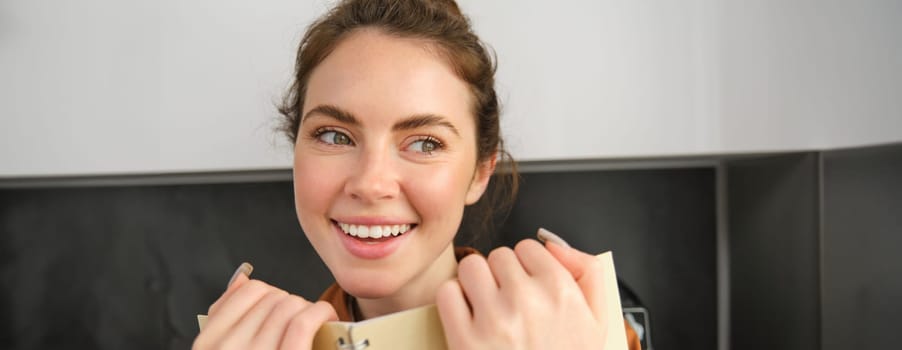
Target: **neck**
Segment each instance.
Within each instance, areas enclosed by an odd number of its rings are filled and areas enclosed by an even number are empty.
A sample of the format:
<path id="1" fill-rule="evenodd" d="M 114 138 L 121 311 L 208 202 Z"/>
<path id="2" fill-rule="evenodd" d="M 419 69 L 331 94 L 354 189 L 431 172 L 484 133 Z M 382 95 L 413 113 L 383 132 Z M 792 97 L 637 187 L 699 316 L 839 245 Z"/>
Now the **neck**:
<path id="1" fill-rule="evenodd" d="M 435 303 L 435 294 L 442 283 L 455 277 L 457 272 L 457 261 L 455 256 L 453 244 L 450 244 L 428 268 L 406 284 L 394 294 L 382 298 L 372 299 L 357 298 L 357 304 L 363 319 L 367 319 L 422 306 Z"/>

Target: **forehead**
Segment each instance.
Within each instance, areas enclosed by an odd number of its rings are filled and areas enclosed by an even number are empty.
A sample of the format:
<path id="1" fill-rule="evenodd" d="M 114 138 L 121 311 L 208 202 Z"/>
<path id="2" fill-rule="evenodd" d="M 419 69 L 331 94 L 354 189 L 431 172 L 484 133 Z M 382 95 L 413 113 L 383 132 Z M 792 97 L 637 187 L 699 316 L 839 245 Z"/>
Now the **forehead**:
<path id="1" fill-rule="evenodd" d="M 393 36 L 374 29 L 366 29 L 354 32 L 340 42 L 329 56 L 314 69 L 308 82 L 303 114 L 319 104 L 330 104 L 348 110 L 359 117 L 365 123 L 387 122 L 416 114 L 434 114 L 444 116 L 456 124 L 473 125 L 471 110 L 472 97 L 466 84 L 454 72 L 446 60 L 440 57 L 434 45 L 423 40 Z M 460 125 L 458 129 L 476 129 Z"/>

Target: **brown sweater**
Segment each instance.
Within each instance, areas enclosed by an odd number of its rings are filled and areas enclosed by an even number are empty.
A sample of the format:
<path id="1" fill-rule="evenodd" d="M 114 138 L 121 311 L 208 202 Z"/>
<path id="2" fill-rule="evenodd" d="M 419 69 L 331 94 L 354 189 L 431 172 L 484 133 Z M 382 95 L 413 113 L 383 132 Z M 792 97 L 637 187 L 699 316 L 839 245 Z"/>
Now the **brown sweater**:
<path id="1" fill-rule="evenodd" d="M 352 300 L 350 295 L 339 287 L 337 283 L 334 283 L 320 296 L 319 300 L 329 302 L 335 310 L 340 321 L 346 322 L 350 322 L 355 319 L 349 306 L 349 302 Z M 640 341 L 636 333 L 627 321 L 624 321 L 627 335 L 627 343 L 630 350 L 641 350 Z M 478 250 L 468 247 L 455 247 L 455 254 L 458 261 L 470 254 L 479 254 Z"/>

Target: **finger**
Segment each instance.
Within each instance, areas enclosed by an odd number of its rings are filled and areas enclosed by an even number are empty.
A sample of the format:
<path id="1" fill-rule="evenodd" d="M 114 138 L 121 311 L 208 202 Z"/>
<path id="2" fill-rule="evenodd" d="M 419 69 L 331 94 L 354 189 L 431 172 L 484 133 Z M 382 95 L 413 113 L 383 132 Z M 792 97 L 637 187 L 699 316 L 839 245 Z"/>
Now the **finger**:
<path id="1" fill-rule="evenodd" d="M 255 337 L 264 322 L 276 304 L 289 295 L 286 291 L 277 289 L 269 292 L 262 298 L 249 310 L 245 314 L 231 330 L 226 335 L 224 343 L 233 344 L 249 344 L 252 342 L 256 342 Z"/>
<path id="2" fill-rule="evenodd" d="M 290 320 L 280 347 L 282 349 L 310 349 L 315 335 L 324 322 L 339 320 L 332 305 L 324 301 L 318 301 L 298 313 Z"/>
<path id="3" fill-rule="evenodd" d="M 472 315 L 458 280 L 450 280 L 441 285 L 436 296 L 436 302 L 439 315 L 446 336 L 446 340 L 450 349 L 456 349 L 467 348 L 466 344 L 462 343 L 467 339 L 471 339 Z"/>
<path id="4" fill-rule="evenodd" d="M 546 248 L 561 264 L 573 277 L 586 299 L 586 301 L 596 318 L 601 318 L 604 314 L 605 307 L 604 288 L 604 270 L 600 261 L 594 256 L 584 253 L 573 248 L 565 247 L 551 243 L 547 243 Z"/>
<path id="5" fill-rule="evenodd" d="M 264 349 L 275 349 L 280 345 L 286 329 L 291 319 L 302 310 L 313 304 L 299 296 L 293 295 L 289 295 L 284 298 L 273 308 L 260 328 L 255 338 L 255 348 Z"/>
<path id="6" fill-rule="evenodd" d="M 220 338 L 226 335 L 243 316 L 269 292 L 275 288 L 259 280 L 251 280 L 244 283 L 229 296 L 222 301 L 215 313 L 210 316 L 204 329 L 204 332 L 215 335 L 215 338 Z"/>
<path id="7" fill-rule="evenodd" d="M 483 257 L 472 253 L 461 260 L 458 267 L 458 280 L 462 290 L 466 298 L 472 307 L 474 317 L 479 317 L 481 313 L 485 312 L 492 309 L 498 298 L 498 286 L 486 261 Z"/>
<path id="8" fill-rule="evenodd" d="M 500 247 L 492 251 L 488 256 L 487 261 L 493 276 L 499 287 L 503 292 L 522 285 L 523 281 L 527 280 L 529 276 L 521 264 L 514 251 L 506 247 Z"/>
<path id="9" fill-rule="evenodd" d="M 241 287 L 251 279 L 249 277 L 242 274 L 236 276 L 229 286 L 219 298 L 209 307 L 207 315 L 210 316 L 214 315 L 219 308 L 223 301 L 228 299 L 232 295 Z"/>
<path id="10" fill-rule="evenodd" d="M 555 257 L 550 254 L 548 250 L 537 241 L 530 239 L 525 239 L 517 244 L 514 250 L 519 261 L 527 273 L 531 276 L 543 279 L 559 280 L 565 278 L 572 281 L 573 279 L 570 274 Z"/>
<path id="11" fill-rule="evenodd" d="M 218 307 L 222 300 L 227 299 L 236 290 L 249 280 L 250 275 L 253 271 L 253 267 L 250 263 L 244 262 L 234 271 L 227 285 L 227 289 L 225 291 L 208 309 L 208 316 L 212 315 Z"/>

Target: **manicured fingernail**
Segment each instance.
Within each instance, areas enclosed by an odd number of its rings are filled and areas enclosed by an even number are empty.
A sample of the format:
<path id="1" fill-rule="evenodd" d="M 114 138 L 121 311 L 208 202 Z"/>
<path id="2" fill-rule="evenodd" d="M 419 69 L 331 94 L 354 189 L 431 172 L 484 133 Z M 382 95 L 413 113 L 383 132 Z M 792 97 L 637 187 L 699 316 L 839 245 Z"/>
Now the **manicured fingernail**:
<path id="1" fill-rule="evenodd" d="M 243 262 L 236 270 L 233 274 L 229 282 L 228 283 L 227 287 L 231 285 L 236 279 L 239 275 L 239 274 L 243 274 L 247 277 L 251 277 L 250 276 L 253 270 L 253 266 L 249 263 L 247 262 Z"/>
<path id="2" fill-rule="evenodd" d="M 198 314 L 197 317 L 198 324 L 199 330 L 203 330 L 203 329 L 205 326 L 207 319 L 207 315 L 202 315 Z"/>
<path id="3" fill-rule="evenodd" d="M 544 243 L 547 242 L 553 243 L 565 247 L 570 247 L 570 245 L 559 236 L 543 228 L 539 228 L 537 234 L 538 240 Z"/>

